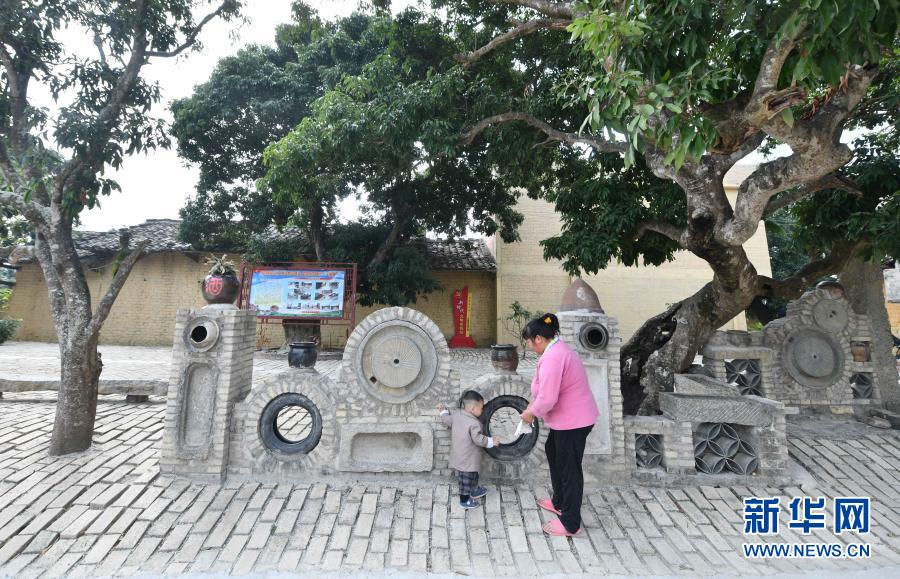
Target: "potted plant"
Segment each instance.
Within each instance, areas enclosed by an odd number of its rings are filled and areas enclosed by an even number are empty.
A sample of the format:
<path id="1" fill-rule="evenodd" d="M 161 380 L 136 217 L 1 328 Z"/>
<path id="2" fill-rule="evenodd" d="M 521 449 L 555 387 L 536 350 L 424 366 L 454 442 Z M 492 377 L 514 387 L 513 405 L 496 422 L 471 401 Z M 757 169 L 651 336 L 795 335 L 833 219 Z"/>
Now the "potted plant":
<path id="1" fill-rule="evenodd" d="M 220 258 L 213 255 L 205 261 L 210 267 L 209 271 L 202 284 L 202 292 L 205 300 L 210 304 L 233 304 L 237 299 L 240 293 L 241 285 L 236 273 L 236 268 L 234 263 L 226 259 L 228 255 L 224 255 Z"/>

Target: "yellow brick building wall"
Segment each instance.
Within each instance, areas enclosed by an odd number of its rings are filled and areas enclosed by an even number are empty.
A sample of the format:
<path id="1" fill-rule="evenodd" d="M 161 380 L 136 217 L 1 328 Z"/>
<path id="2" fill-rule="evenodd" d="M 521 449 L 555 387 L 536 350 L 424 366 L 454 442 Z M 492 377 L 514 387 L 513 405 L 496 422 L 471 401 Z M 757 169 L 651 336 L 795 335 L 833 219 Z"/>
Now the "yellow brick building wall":
<path id="1" fill-rule="evenodd" d="M 208 269 L 202 260 L 197 261 L 182 253 L 161 253 L 147 256 L 137 263 L 114 305 L 101 331 L 101 343 L 123 345 L 171 345 L 176 310 L 182 307 L 202 307 L 204 303 L 200 291 L 200 284 Z M 470 333 L 478 346 L 485 347 L 494 342 L 496 307 L 494 272 L 461 272 L 442 270 L 433 273 L 444 289 L 423 297 L 413 306 L 433 319 L 448 338 L 455 332 L 450 299 L 453 291 L 468 285 L 471 304 Z M 50 316 L 47 291 L 39 265 L 27 264 L 17 272 L 17 279 L 6 316 L 23 320 L 14 340 L 56 342 L 56 334 Z M 279 347 L 283 341 L 283 332 L 280 323 L 258 324 L 258 347 L 265 348 Z M 111 267 L 86 273 L 95 305 L 107 288 L 112 276 Z M 347 326 L 323 326 L 322 336 L 325 347 L 341 347 L 347 336 Z M 383 306 L 365 308 L 357 306 L 357 321 Z"/>
<path id="2" fill-rule="evenodd" d="M 526 218 L 520 229 L 521 241 L 507 245 L 498 238 L 494 240 L 498 271 L 497 287 L 498 341 L 515 342 L 515 336 L 506 330 L 503 318 L 510 314 L 510 305 L 516 300 L 531 311 L 557 311 L 563 292 L 572 281 L 557 260 L 544 261 L 540 241 L 558 234 L 561 229 L 561 222 L 553 206 L 545 201 L 532 199 L 522 195 L 517 208 Z M 712 270 L 703 260 L 687 252 L 679 252 L 675 261 L 656 267 L 626 267 L 614 262 L 598 273 L 584 278 L 595 290 L 606 313 L 618 318 L 623 339 L 627 340 L 647 319 L 663 311 L 667 306 L 691 295 L 712 279 Z M 761 223 L 757 232 L 743 247 L 761 275 L 772 275 L 764 224 Z M 746 329 L 746 319 L 742 314 L 727 324 L 726 329 Z"/>
<path id="3" fill-rule="evenodd" d="M 886 306 L 892 333 L 896 335 L 900 336 L 900 303 L 886 302 Z"/>

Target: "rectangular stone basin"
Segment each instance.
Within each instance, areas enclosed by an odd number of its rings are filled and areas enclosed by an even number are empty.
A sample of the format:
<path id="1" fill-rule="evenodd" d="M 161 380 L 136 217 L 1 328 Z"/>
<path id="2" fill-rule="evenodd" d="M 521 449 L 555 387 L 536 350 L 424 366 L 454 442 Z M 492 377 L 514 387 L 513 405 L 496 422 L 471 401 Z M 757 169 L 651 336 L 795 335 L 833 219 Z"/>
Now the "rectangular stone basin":
<path id="1" fill-rule="evenodd" d="M 428 424 L 352 424 L 341 426 L 338 470 L 353 472 L 427 472 L 432 470 L 434 447 L 432 426 Z"/>

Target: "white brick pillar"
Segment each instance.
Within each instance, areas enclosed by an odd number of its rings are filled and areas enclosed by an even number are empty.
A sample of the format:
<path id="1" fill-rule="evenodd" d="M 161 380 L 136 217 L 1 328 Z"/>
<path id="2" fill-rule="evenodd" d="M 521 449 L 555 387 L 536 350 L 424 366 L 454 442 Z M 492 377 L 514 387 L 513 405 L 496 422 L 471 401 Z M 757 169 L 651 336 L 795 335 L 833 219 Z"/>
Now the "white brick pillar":
<path id="1" fill-rule="evenodd" d="M 213 305 L 198 309 L 179 309 L 176 316 L 171 378 L 169 387 L 160 462 L 160 471 L 205 480 L 220 481 L 225 477 L 228 461 L 229 434 L 234 404 L 247 396 L 251 388 L 256 325 L 255 314 L 251 311 L 238 310 L 232 306 Z"/>

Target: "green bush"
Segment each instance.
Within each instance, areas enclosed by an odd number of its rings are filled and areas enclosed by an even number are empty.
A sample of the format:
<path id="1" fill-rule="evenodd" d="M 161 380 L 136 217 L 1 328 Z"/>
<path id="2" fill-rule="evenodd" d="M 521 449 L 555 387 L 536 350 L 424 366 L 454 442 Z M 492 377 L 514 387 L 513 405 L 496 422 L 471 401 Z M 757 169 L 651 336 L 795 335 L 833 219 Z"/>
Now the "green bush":
<path id="1" fill-rule="evenodd" d="M 7 319 L 0 319 L 0 345 L 11 338 L 17 329 L 20 323 L 20 320 Z M 12 291 L 8 288 L 0 288 L 0 314 L 8 303 Z"/>
<path id="2" fill-rule="evenodd" d="M 12 319 L 0 319 L 0 345 L 12 337 L 19 325 L 20 321 Z"/>

